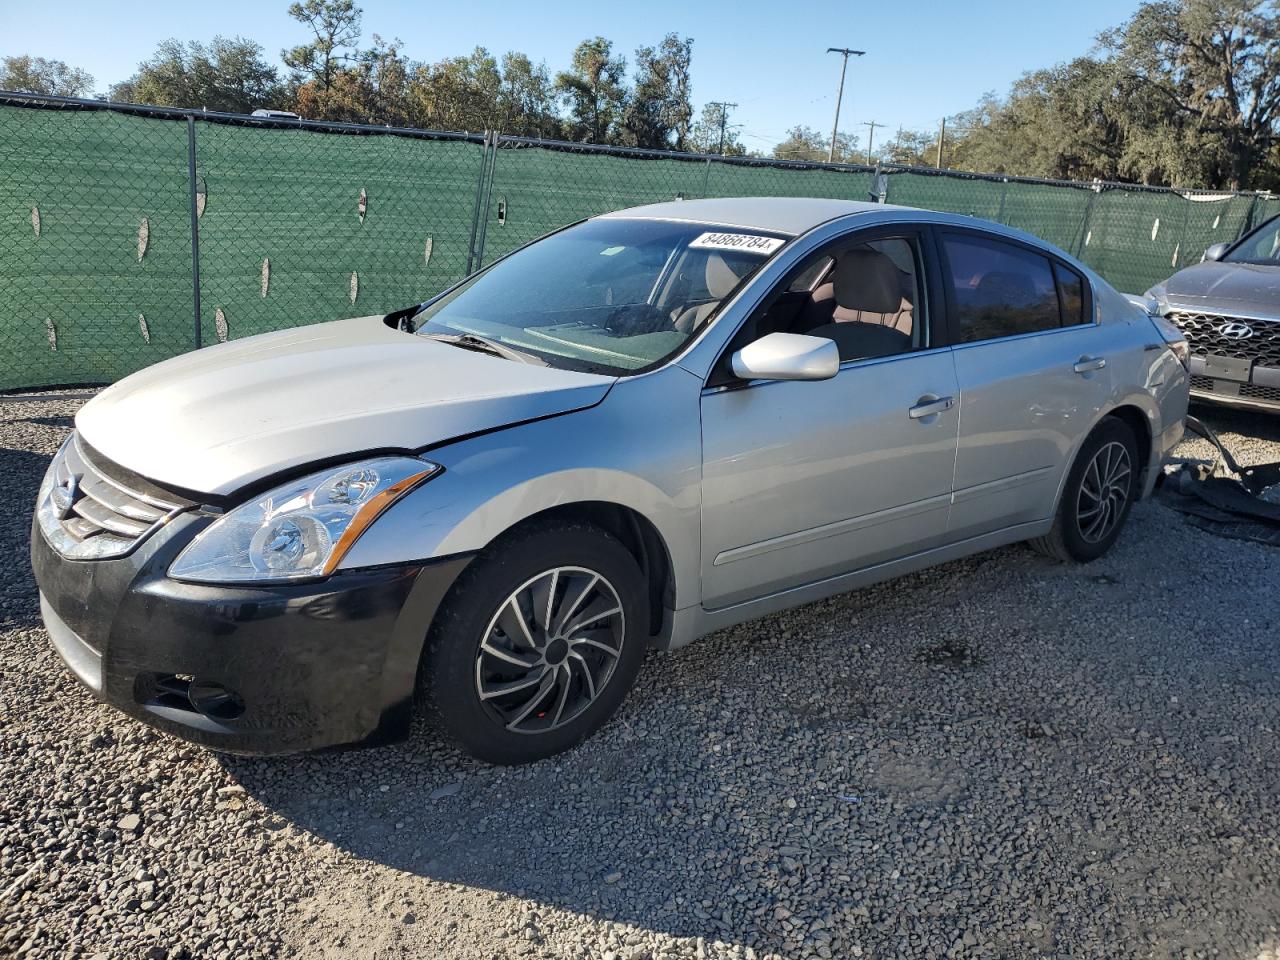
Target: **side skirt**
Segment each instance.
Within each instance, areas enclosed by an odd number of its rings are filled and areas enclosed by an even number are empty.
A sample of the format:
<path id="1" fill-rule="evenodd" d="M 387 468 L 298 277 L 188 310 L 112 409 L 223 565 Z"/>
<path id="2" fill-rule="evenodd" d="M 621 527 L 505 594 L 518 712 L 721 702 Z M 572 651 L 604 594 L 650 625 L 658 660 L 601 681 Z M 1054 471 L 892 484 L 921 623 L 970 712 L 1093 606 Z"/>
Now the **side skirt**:
<path id="1" fill-rule="evenodd" d="M 1016 525 L 890 561 L 885 562 L 727 607 L 709 610 L 696 605 L 671 612 L 669 640 L 663 646 L 667 649 L 675 649 L 709 633 L 783 610 L 824 599 L 953 560 L 1013 543 L 1045 535 L 1053 525 L 1052 518 Z"/>

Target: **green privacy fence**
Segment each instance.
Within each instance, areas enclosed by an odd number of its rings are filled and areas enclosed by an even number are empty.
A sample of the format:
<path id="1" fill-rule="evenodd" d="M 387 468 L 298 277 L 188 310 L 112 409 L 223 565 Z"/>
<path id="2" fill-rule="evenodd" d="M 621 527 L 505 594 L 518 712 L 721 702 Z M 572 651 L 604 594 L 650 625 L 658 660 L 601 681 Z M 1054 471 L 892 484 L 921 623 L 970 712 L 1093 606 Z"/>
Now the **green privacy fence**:
<path id="1" fill-rule="evenodd" d="M 1037 181 L 915 168 L 791 163 L 596 147 L 513 138 L 254 118 L 0 93 L 0 390 L 106 382 L 198 346 L 321 320 L 381 313 L 424 299 L 478 266 L 556 227 L 600 212 L 661 200 L 715 196 L 812 196 L 877 200 L 988 218 L 1032 232 L 1082 258 L 1123 291 L 1138 292 L 1198 258 L 1208 244 L 1233 238 L 1273 213 L 1270 195 L 1193 193 L 1115 185 Z"/>

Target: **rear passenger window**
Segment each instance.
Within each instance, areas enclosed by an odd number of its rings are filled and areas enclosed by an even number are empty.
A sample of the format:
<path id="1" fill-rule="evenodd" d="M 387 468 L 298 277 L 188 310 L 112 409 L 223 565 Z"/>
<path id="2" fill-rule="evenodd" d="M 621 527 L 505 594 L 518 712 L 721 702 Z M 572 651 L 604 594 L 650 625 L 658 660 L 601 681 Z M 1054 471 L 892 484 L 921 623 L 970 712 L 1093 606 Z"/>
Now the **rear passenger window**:
<path id="1" fill-rule="evenodd" d="M 955 302 L 960 342 L 971 342 L 1049 330 L 1061 326 L 1059 299 L 1052 265 L 1048 258 L 1012 244 L 982 237 L 952 234 L 942 238 L 948 263 Z"/>
<path id="2" fill-rule="evenodd" d="M 1085 314 L 1084 281 L 1080 274 L 1056 262 L 1053 267 L 1058 284 L 1062 315 L 1062 322 L 1064 326 L 1080 324 L 1087 322 Z"/>

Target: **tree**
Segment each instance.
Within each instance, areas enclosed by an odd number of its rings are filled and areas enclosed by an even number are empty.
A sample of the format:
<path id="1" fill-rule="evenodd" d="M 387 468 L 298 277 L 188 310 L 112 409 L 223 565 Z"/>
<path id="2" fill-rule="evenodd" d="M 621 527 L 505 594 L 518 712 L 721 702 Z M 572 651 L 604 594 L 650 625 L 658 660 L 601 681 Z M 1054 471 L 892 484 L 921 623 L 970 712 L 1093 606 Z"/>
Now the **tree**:
<path id="1" fill-rule="evenodd" d="M 667 79 L 668 95 L 664 103 L 665 121 L 674 133 L 676 150 L 685 150 L 693 118 L 690 71 L 693 38 L 680 39 L 674 32 L 665 37 L 660 46 L 660 61 L 665 69 Z"/>
<path id="2" fill-rule="evenodd" d="M 409 92 L 411 77 L 417 65 L 401 56 L 402 41 L 395 39 L 389 42 L 374 33 L 372 47 L 360 54 L 358 72 L 364 92 L 363 111 L 370 121 L 395 126 L 409 125 Z"/>
<path id="3" fill-rule="evenodd" d="M 127 81 L 111 86 L 110 99 L 122 101 L 194 108 L 236 113 L 248 113 L 259 107 L 280 104 L 284 96 L 276 70 L 264 60 L 262 48 L 250 39 L 217 37 L 208 45 L 195 41 L 185 44 L 175 38 L 161 42 L 152 58 L 140 64 L 137 73 Z"/>
<path id="4" fill-rule="evenodd" d="M 282 59 L 291 72 L 295 85 L 310 81 L 321 91 L 328 92 L 341 65 L 357 59 L 354 48 L 361 35 L 362 9 L 354 5 L 354 0 L 304 0 L 304 2 L 294 2 L 288 9 L 289 16 L 308 27 L 313 35 L 312 41 L 282 52 Z M 343 50 L 352 51 L 344 55 Z"/>
<path id="5" fill-rule="evenodd" d="M 565 103 L 569 113 L 569 136 L 575 141 L 597 143 L 613 142 L 627 102 L 625 58 L 612 56 L 612 43 L 598 35 L 579 44 L 574 52 L 570 69 L 556 75 L 555 90 Z"/>
<path id="6" fill-rule="evenodd" d="M 894 139 L 882 147 L 880 157 L 884 162 L 905 165 L 931 165 L 935 155 L 937 138 L 936 134 L 924 131 L 900 129 Z"/>
<path id="7" fill-rule="evenodd" d="M 326 88 L 319 79 L 303 81 L 294 91 L 295 110 L 301 115 L 311 119 L 404 126 L 413 124 L 411 87 L 418 65 L 400 55 L 401 40 L 386 41 L 375 33 L 372 47 L 353 56 L 352 66 L 333 68 Z"/>
<path id="8" fill-rule="evenodd" d="M 93 77 L 83 70 L 71 67 L 63 61 L 23 55 L 0 58 L 0 90 L 5 90 L 50 96 L 83 97 L 90 93 L 93 83 Z"/>
<path id="9" fill-rule="evenodd" d="M 521 136 L 554 137 L 561 133 L 560 122 L 556 115 L 554 87 L 545 63 L 534 64 L 523 53 L 509 52 L 502 57 L 498 105 L 500 118 L 497 127 L 504 133 Z"/>
<path id="10" fill-rule="evenodd" d="M 449 58 L 436 64 L 419 67 L 411 86 L 412 109 L 418 123 L 440 129 L 474 131 L 497 129 L 503 116 L 499 104 L 502 85 L 502 75 L 497 59 L 486 49 L 478 46 L 469 56 Z"/>
<path id="11" fill-rule="evenodd" d="M 1280 12 L 1267 0 L 1157 0 L 1144 3 L 1128 21 L 1103 35 L 1094 54 L 1024 75 L 1003 99 L 988 95 L 972 110 L 955 118 L 954 139 L 948 137 L 946 164 L 964 169 L 1058 178 L 1127 180 L 1156 185 L 1220 188 L 1269 187 L 1280 179 L 1276 156 L 1280 124 Z"/>
<path id="12" fill-rule="evenodd" d="M 799 125 L 788 130 L 788 138 L 774 147 L 773 158 L 785 160 L 813 162 L 823 162 L 827 161 L 830 144 L 830 138 L 806 126 Z M 860 163 L 864 158 L 858 154 L 858 136 L 842 132 L 837 135 L 834 161 L 840 163 Z"/>
<path id="13" fill-rule="evenodd" d="M 636 50 L 637 68 L 634 91 L 624 111 L 623 120 L 623 139 L 627 144 L 652 149 L 685 149 L 692 119 L 691 90 L 689 77 L 692 40 L 671 33 L 664 38 L 658 48 L 643 46 Z"/>
<path id="14" fill-rule="evenodd" d="M 1115 88 L 1113 66 L 1085 56 L 1062 65 L 1024 75 L 1004 101 L 988 92 L 976 107 L 951 119 L 944 154 L 944 167 L 1063 179 L 1117 179 L 1121 174 L 1119 163 L 1123 148 L 1122 129 L 1115 118 L 1127 108 L 1120 103 Z"/>
<path id="15" fill-rule="evenodd" d="M 688 147 L 692 152 L 724 155 L 729 156 L 744 156 L 747 152 L 745 147 L 738 138 L 738 126 L 729 124 L 724 106 L 718 103 L 709 103 L 704 106 L 699 120 L 693 125 L 690 135 Z"/>
<path id="16" fill-rule="evenodd" d="M 1144 4 L 1124 26 L 1103 36 L 1103 44 L 1116 66 L 1120 86 L 1142 110 L 1132 110 L 1125 118 L 1125 132 L 1131 143 L 1124 158 L 1137 174 L 1164 178 L 1191 177 L 1219 187 L 1242 188 L 1276 143 L 1280 104 L 1280 17 L 1274 4 L 1257 0 L 1163 0 Z M 1160 149 L 1152 137 L 1168 140 L 1171 134 L 1186 153 Z"/>

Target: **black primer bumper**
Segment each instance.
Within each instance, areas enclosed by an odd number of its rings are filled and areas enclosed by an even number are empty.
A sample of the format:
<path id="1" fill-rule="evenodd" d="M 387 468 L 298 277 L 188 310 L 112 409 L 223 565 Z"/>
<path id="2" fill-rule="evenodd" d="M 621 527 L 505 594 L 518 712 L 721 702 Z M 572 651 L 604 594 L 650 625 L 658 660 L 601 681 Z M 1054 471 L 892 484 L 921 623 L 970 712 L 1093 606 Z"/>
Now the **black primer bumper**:
<path id="1" fill-rule="evenodd" d="M 69 562 L 51 549 L 36 524 L 32 526 L 31 551 L 43 615 L 56 649 L 79 679 L 102 699 L 132 716 L 191 741 L 231 753 L 276 754 L 343 745 L 384 743 L 407 734 L 416 672 L 426 633 L 440 602 L 471 557 L 340 573 L 321 581 L 289 585 L 228 587 L 190 584 L 169 579 L 165 572 L 177 553 L 208 520 L 183 515 L 123 559 Z M 198 695 L 211 690 L 231 694 L 219 701 Z"/>

